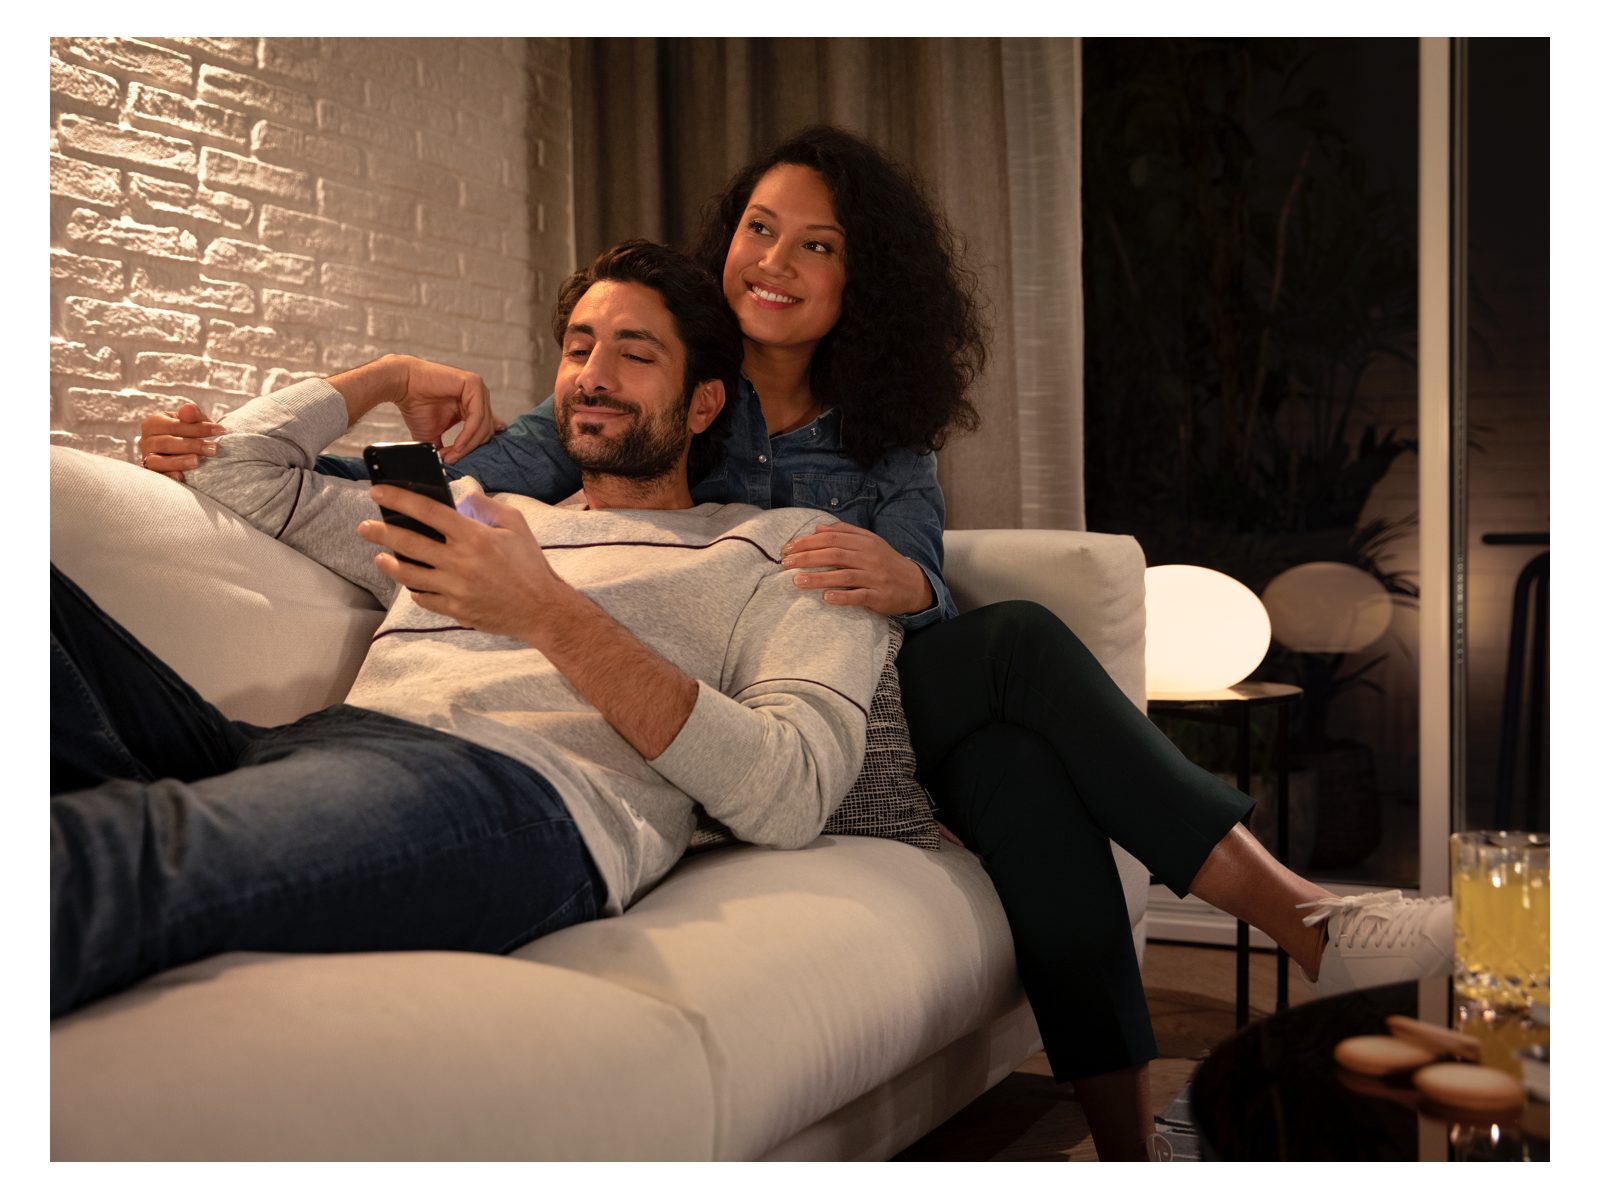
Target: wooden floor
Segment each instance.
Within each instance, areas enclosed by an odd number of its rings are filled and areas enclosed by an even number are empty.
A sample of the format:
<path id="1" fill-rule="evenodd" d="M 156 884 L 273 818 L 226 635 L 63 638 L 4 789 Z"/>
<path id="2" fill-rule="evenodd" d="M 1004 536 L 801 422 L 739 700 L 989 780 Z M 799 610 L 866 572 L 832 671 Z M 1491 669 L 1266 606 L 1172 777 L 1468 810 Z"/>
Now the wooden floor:
<path id="1" fill-rule="evenodd" d="M 905 1161 L 1095 1161 L 1093 1146 L 1081 1108 L 1072 1100 L 1069 1089 L 1055 1084 L 1041 1051 L 989 1092 L 896 1157 Z M 1143 975 L 1160 1057 L 1151 1064 L 1152 1108 L 1158 1115 L 1179 1091 L 1211 1048 L 1234 1031 L 1234 950 L 1154 942 L 1147 947 Z M 1251 1016 L 1270 1012 L 1275 1000 L 1275 956 L 1259 950 L 1251 955 Z M 1290 1003 L 1302 1003 L 1312 998 L 1312 989 L 1290 964 Z"/>

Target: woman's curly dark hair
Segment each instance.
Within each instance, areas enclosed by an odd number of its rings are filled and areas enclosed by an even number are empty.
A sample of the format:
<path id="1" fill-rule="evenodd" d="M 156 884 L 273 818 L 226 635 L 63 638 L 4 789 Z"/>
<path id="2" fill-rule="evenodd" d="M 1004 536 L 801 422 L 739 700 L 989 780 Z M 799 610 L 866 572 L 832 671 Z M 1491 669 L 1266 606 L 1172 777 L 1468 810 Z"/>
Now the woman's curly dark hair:
<path id="1" fill-rule="evenodd" d="M 775 165 L 798 164 L 815 170 L 826 181 L 845 237 L 845 283 L 839 320 L 817 347 L 809 370 L 814 398 L 842 410 L 844 450 L 866 467 L 893 446 L 920 451 L 941 449 L 952 429 L 976 430 L 980 417 L 967 395 L 987 360 L 987 330 L 975 275 L 960 262 L 957 240 L 913 173 L 861 137 L 837 127 L 817 125 L 800 130 L 736 173 L 720 196 L 708 201 L 691 255 L 720 279 L 727 252 L 756 184 Z"/>

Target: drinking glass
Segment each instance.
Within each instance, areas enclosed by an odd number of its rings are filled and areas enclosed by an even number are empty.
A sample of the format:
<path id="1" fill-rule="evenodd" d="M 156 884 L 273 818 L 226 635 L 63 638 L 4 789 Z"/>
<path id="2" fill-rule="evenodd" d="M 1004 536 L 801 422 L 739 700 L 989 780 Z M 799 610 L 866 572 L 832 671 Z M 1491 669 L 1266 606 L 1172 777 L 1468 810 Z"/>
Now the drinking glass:
<path id="1" fill-rule="evenodd" d="M 1495 1009 L 1522 1011 L 1549 1002 L 1549 834 L 1481 830 L 1459 832 L 1451 836 L 1452 897 L 1455 932 L 1454 979 L 1457 998 L 1481 1002 Z"/>

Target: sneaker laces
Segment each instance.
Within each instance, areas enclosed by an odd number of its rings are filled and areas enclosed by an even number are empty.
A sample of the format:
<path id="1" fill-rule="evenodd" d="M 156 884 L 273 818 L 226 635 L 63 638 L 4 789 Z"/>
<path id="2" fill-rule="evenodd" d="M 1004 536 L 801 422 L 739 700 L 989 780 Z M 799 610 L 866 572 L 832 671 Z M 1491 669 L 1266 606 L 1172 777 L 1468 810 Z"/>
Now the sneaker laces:
<path id="1" fill-rule="evenodd" d="M 1331 896 L 1297 905 L 1297 908 L 1314 910 L 1302 920 L 1309 927 L 1326 921 L 1335 914 L 1343 914 L 1346 919 L 1341 922 L 1336 941 L 1340 944 L 1352 948 L 1364 948 L 1369 945 L 1391 948 L 1414 940 L 1432 905 L 1426 902 L 1403 898 L 1399 889 L 1343 897 Z"/>

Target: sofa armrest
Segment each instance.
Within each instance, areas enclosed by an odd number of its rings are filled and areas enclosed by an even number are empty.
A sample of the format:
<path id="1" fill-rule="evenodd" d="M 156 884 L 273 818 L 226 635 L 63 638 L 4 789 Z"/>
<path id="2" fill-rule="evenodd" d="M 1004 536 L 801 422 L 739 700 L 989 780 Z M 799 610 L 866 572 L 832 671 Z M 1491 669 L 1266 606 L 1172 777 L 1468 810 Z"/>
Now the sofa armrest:
<path id="1" fill-rule="evenodd" d="M 1051 610 L 1074 632 L 1141 711 L 1146 702 L 1144 648 L 1144 555 L 1137 541 L 1129 536 L 1070 531 L 1005 529 L 1001 530 L 950 530 L 945 534 L 946 580 L 961 611 L 1009 599 L 1032 600 Z"/>
<path id="2" fill-rule="evenodd" d="M 64 447 L 51 447 L 51 559 L 114 618 L 229 717 L 263 725 L 282 724 L 342 700 L 359 669 L 383 613 L 372 596 L 260 531 L 207 497 L 132 464 Z"/>

